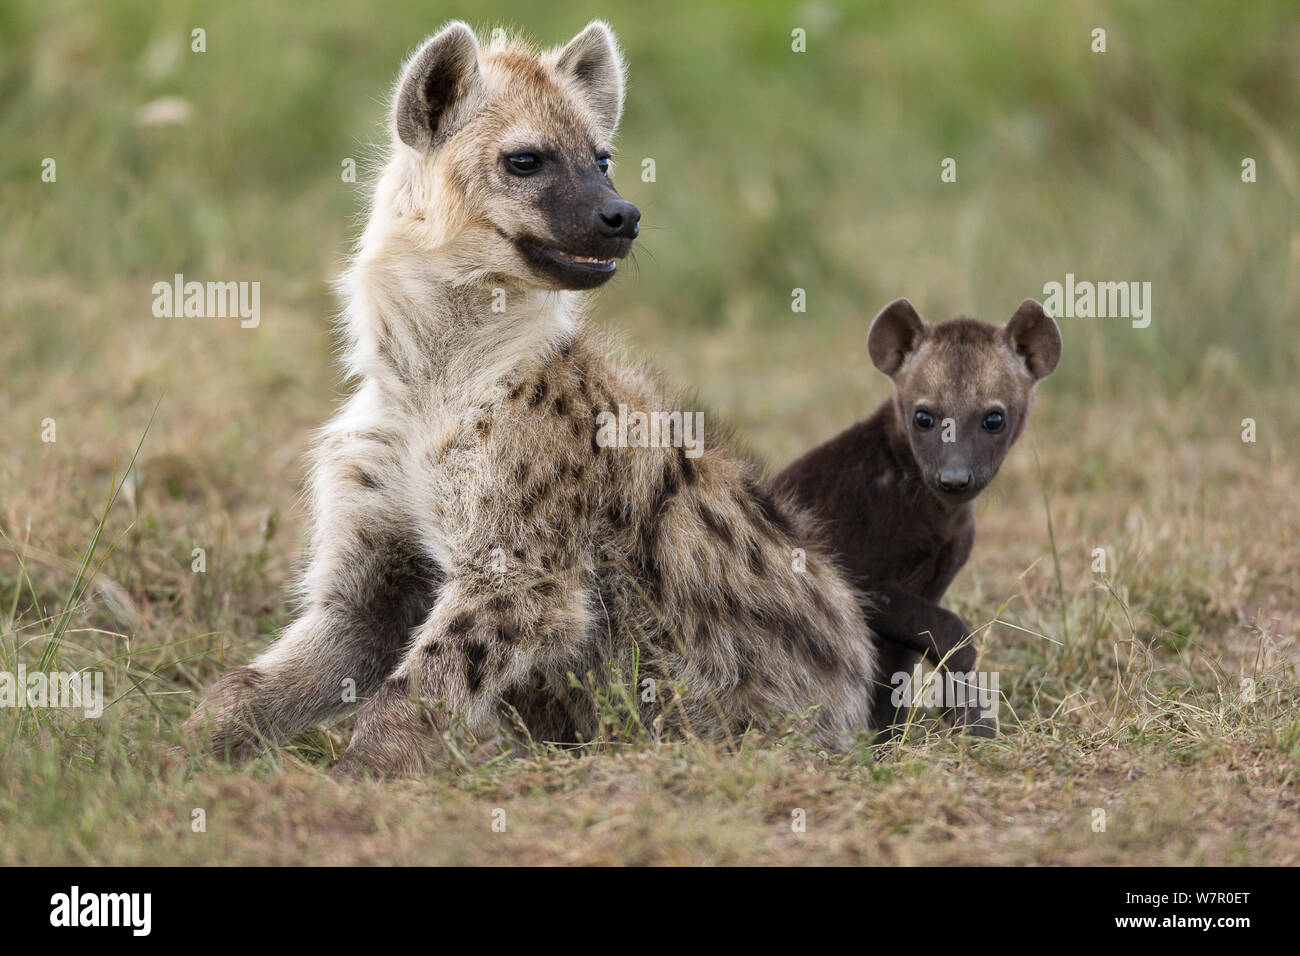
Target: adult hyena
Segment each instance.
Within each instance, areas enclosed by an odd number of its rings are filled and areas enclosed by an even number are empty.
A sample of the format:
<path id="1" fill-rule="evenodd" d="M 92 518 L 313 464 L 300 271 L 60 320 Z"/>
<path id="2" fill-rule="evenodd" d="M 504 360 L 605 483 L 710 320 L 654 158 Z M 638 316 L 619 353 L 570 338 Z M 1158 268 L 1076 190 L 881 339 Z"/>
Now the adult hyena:
<path id="1" fill-rule="evenodd" d="M 481 47 L 468 27 L 455 21 L 426 42 L 405 66 L 392 102 L 393 142 L 358 249 L 344 280 L 349 370 L 360 384 L 318 442 L 312 490 L 313 526 L 302 613 L 272 648 L 213 686 L 188 724 L 217 751 L 239 756 L 345 711 L 347 685 L 366 698 L 341 769 L 409 773 L 428 767 L 453 723 L 490 734 L 508 702 L 542 735 L 594 734 L 594 712 L 560 705 L 571 673 L 655 677 L 665 692 L 642 704 L 645 718 L 708 738 L 769 725 L 774 715 L 811 712 L 814 737 L 833 748 L 870 721 L 875 644 L 853 593 L 801 510 L 762 489 L 759 472 L 710 431 L 702 451 L 602 438 L 602 412 L 680 413 L 685 403 L 644 368 L 621 359 L 583 324 L 580 292 L 607 282 L 633 245 L 640 213 L 617 195 L 609 176 L 611 141 L 623 109 L 623 61 L 610 29 L 596 21 L 561 49 L 537 53 L 512 40 Z"/>

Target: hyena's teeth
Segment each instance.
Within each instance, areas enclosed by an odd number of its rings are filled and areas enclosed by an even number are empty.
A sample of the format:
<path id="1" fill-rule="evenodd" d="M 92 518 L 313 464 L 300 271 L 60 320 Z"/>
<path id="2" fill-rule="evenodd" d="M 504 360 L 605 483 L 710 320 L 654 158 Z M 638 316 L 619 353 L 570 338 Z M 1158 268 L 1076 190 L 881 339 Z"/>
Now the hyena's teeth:
<path id="1" fill-rule="evenodd" d="M 614 260 L 605 258 L 589 257 L 574 255 L 556 251 L 557 256 L 563 260 L 575 263 L 600 266 L 604 267 L 612 264 Z"/>

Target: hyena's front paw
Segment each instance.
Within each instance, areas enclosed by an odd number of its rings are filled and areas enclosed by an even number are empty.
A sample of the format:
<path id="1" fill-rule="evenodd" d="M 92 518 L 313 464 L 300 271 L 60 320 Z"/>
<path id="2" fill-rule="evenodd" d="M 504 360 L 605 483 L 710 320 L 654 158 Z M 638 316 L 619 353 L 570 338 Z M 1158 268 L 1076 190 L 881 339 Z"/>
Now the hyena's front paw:
<path id="1" fill-rule="evenodd" d="M 942 626 L 941 647 L 947 649 L 944 666 L 955 679 L 961 682 L 965 701 L 976 701 L 963 706 L 946 708 L 944 715 L 955 726 L 976 737 L 989 738 L 996 736 L 998 731 L 998 722 L 995 716 L 985 716 L 978 705 L 981 676 L 977 673 L 978 661 L 978 650 L 975 646 L 973 636 L 962 619 L 953 614 L 948 614 Z"/>
<path id="2" fill-rule="evenodd" d="M 964 705 L 951 707 L 945 711 L 945 716 L 956 727 L 975 737 L 990 738 L 998 735 L 998 721 L 994 713 L 986 716 L 982 708 L 982 704 L 996 705 L 996 701 L 987 699 L 988 690 L 983 683 L 983 676 L 977 671 L 978 661 L 976 648 L 966 647 L 960 649 L 949 658 L 948 667 L 955 682 L 959 682 L 961 695 L 957 701 L 964 701 Z"/>
<path id="3" fill-rule="evenodd" d="M 191 749 L 237 763 L 249 760 L 264 746 L 266 728 L 260 728 L 256 703 L 261 677 L 254 669 L 245 667 L 227 674 L 208 690 L 192 715 L 182 726 L 184 742 Z"/>
<path id="4" fill-rule="evenodd" d="M 954 710 L 954 724 L 971 736 L 982 738 L 993 738 L 998 735 L 999 727 L 996 716 L 985 716 L 979 706 L 970 706 Z"/>
<path id="5" fill-rule="evenodd" d="M 371 775 L 393 778 L 419 776 L 431 768 L 440 753 L 440 735 L 432 716 L 422 702 L 412 697 L 408 680 L 403 677 L 390 677 L 360 709 L 357 724 L 350 744 L 334 771 L 337 776 L 352 777 Z"/>

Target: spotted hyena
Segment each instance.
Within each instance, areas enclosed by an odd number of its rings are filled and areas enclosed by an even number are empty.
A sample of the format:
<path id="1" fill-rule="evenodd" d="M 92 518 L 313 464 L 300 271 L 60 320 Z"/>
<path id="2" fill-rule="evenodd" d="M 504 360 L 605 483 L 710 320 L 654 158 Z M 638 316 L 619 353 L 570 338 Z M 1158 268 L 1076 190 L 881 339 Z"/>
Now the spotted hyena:
<path id="1" fill-rule="evenodd" d="M 802 456 L 774 478 L 771 487 L 791 496 L 825 522 L 828 539 L 853 582 L 873 597 L 867 620 L 882 640 L 875 723 L 882 728 L 909 714 L 895 703 L 896 675 L 910 673 L 923 654 L 962 675 L 976 670 L 977 654 L 964 621 L 938 604 L 951 582 L 970 556 L 975 538 L 975 498 L 989 484 L 1026 425 L 1037 383 L 1054 371 L 1063 349 L 1058 325 L 1037 300 L 1025 299 L 1006 325 L 998 326 L 963 317 L 932 325 L 922 319 L 908 300 L 899 298 L 880 312 L 870 327 L 867 344 L 872 363 L 894 383 L 894 394 L 870 416 Z M 975 734 L 992 735 L 997 723 L 970 706 L 954 715 Z"/>
<path id="2" fill-rule="evenodd" d="M 764 490 L 760 473 L 713 429 L 694 445 L 617 432 L 639 414 L 661 417 L 675 439 L 690 403 L 642 366 L 624 359 L 583 321 L 583 292 L 607 282 L 637 237 L 639 211 L 618 195 L 610 178 L 611 150 L 624 95 L 624 62 L 610 29 L 597 20 L 562 48 L 537 53 L 513 39 L 482 45 L 466 25 L 454 21 L 428 40 L 404 67 L 392 101 L 392 147 L 375 189 L 369 220 L 344 279 L 348 370 L 358 385 L 319 440 L 310 494 L 313 520 L 301 615 L 271 648 L 212 687 L 186 726 L 216 751 L 238 757 L 347 710 L 349 687 L 364 701 L 341 769 L 411 774 L 431 765 L 453 726 L 490 736 L 512 706 L 535 737 L 589 737 L 598 732 L 593 704 L 568 691 L 571 674 L 655 680 L 658 693 L 637 693 L 642 718 L 664 729 L 714 738 L 771 725 L 776 715 L 808 714 L 814 739 L 837 748 L 870 722 L 875 644 L 852 589 L 813 531 L 812 519 L 789 500 Z"/>

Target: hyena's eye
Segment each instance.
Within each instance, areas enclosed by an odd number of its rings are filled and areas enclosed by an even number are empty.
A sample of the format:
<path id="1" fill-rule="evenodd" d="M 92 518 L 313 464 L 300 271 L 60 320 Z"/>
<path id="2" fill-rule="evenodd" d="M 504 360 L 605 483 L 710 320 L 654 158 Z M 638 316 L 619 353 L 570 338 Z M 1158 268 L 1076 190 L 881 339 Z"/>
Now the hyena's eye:
<path id="1" fill-rule="evenodd" d="M 540 157 L 532 153 L 521 153 L 507 157 L 507 167 L 514 173 L 518 175 L 529 175 L 536 172 L 543 165 Z"/>
<path id="2" fill-rule="evenodd" d="M 989 411 L 984 417 L 982 421 L 982 427 L 987 431 L 991 433 L 996 433 L 1001 431 L 1005 426 L 1005 418 L 1002 412 L 996 411 Z"/>
<path id="3" fill-rule="evenodd" d="M 607 156 L 602 156 L 597 159 L 596 163 L 598 168 L 604 175 L 608 176 L 611 163 L 611 157 Z"/>
<path id="4" fill-rule="evenodd" d="M 934 416 L 928 411 L 919 409 L 914 414 L 914 423 L 919 430 L 928 430 L 934 426 Z"/>

